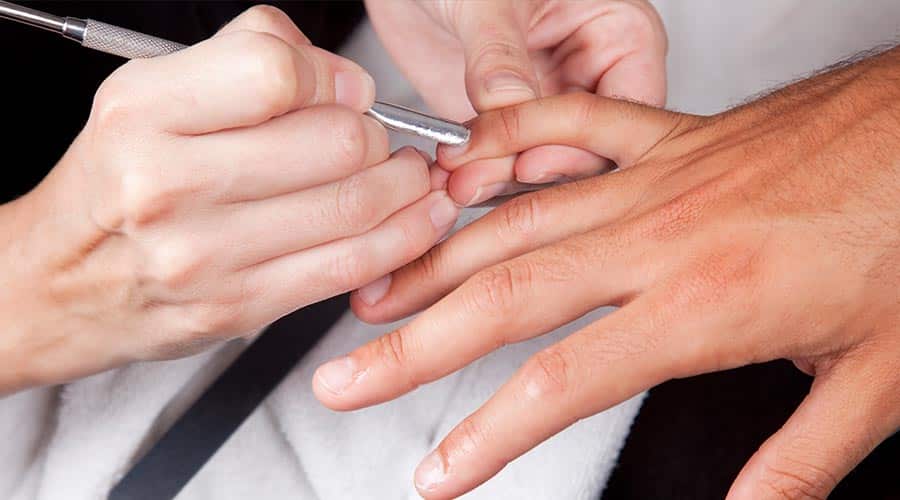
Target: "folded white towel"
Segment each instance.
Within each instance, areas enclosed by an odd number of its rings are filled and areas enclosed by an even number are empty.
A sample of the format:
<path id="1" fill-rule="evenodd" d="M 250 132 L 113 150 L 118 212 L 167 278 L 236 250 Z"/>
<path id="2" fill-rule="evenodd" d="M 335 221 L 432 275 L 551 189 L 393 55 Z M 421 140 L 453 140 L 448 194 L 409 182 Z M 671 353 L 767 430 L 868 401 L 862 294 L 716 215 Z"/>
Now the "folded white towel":
<path id="1" fill-rule="evenodd" d="M 411 479 L 416 463 L 461 419 L 483 402 L 529 354 L 585 323 L 590 317 L 544 338 L 506 348 L 449 377 L 392 402 L 356 412 L 335 413 L 318 404 L 310 389 L 310 378 L 317 365 L 397 326 L 371 327 L 348 313 L 197 475 L 178 498 L 187 499 L 306 498 L 417 498 Z M 132 459 L 183 411 L 184 402 L 177 396 L 186 386 L 202 387 L 241 346 L 237 341 L 211 352 L 181 360 L 137 364 L 72 383 L 63 390 L 55 425 L 30 425 L 32 437 L 40 430 L 53 429 L 29 460 L 14 460 L 28 465 L 12 489 L 20 499 L 93 499 L 102 497 L 128 466 Z M 604 483 L 639 405 L 639 398 L 581 422 L 507 467 L 499 476 L 471 494 L 470 498 L 595 498 Z M 38 389 L 2 401 L 4 417 L 13 405 L 28 411 L 51 393 Z M 30 438 L 8 449 L 27 450 Z"/>

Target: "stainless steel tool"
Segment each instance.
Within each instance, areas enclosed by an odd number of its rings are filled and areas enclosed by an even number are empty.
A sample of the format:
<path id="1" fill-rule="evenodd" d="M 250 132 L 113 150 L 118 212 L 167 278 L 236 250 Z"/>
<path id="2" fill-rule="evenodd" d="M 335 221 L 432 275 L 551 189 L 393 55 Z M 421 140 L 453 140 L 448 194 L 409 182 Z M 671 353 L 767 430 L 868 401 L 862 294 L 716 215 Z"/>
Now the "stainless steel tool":
<path id="1" fill-rule="evenodd" d="M 0 17 L 55 32 L 86 47 L 127 58 L 149 58 L 168 54 L 187 48 L 184 45 L 90 19 L 57 16 L 12 3 L 0 0 Z M 367 114 L 380 122 L 387 128 L 427 138 L 437 142 L 452 145 L 461 145 L 468 141 L 470 132 L 463 124 L 435 117 L 392 104 L 376 101 Z"/>

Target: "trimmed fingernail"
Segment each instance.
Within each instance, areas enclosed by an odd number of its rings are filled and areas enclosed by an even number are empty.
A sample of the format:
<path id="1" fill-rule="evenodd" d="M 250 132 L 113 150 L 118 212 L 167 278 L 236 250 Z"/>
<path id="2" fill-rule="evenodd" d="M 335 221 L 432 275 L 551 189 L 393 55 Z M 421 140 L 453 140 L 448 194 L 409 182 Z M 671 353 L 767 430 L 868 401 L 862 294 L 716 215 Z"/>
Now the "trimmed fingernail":
<path id="1" fill-rule="evenodd" d="M 418 148 L 414 148 L 414 149 L 425 161 L 428 165 L 430 165 L 435 162 L 434 161 L 433 157 L 428 153 Z"/>
<path id="2" fill-rule="evenodd" d="M 445 473 L 443 461 L 437 452 L 432 452 L 417 467 L 414 475 L 416 487 L 421 491 L 426 491 L 434 489 L 442 483 L 445 477 Z"/>
<path id="3" fill-rule="evenodd" d="M 511 184 L 507 182 L 500 182 L 478 187 L 470 200 L 464 205 L 471 206 L 483 202 L 511 189 Z"/>
<path id="4" fill-rule="evenodd" d="M 517 180 L 520 182 L 532 184 L 540 184 L 560 181 L 564 176 L 561 174 L 550 172 L 537 172 L 539 173 L 522 176 L 517 174 Z"/>
<path id="5" fill-rule="evenodd" d="M 334 81 L 335 100 L 338 104 L 342 104 L 355 109 L 360 109 L 368 106 L 374 98 L 375 92 L 375 83 L 373 78 L 367 73 L 356 71 L 341 71 L 335 74 Z"/>
<path id="6" fill-rule="evenodd" d="M 449 145 L 443 144 L 439 146 L 439 150 L 441 154 L 445 159 L 450 160 L 457 158 L 463 155 L 468 149 L 471 141 L 461 145 Z"/>
<path id="7" fill-rule="evenodd" d="M 346 356 L 331 361 L 321 366 L 317 371 L 317 376 L 322 386 L 327 390 L 335 395 L 339 395 L 349 387 L 353 383 L 356 370 L 356 365 L 352 358 Z"/>
<path id="8" fill-rule="evenodd" d="M 357 293 L 360 299 L 369 306 L 373 306 L 381 300 L 387 293 L 390 287 L 392 279 L 391 273 L 381 278 L 360 288 Z"/>
<path id="9" fill-rule="evenodd" d="M 443 234 L 451 226 L 455 223 L 459 213 L 459 209 L 446 193 L 442 193 L 436 201 L 432 205 L 429 213 L 433 226 L 437 232 Z"/>
<path id="10" fill-rule="evenodd" d="M 521 94 L 521 97 L 533 99 L 537 97 L 533 88 L 518 74 L 508 71 L 503 71 L 490 76 L 485 80 L 485 88 L 487 92 L 492 94 L 499 93 L 514 93 Z"/>

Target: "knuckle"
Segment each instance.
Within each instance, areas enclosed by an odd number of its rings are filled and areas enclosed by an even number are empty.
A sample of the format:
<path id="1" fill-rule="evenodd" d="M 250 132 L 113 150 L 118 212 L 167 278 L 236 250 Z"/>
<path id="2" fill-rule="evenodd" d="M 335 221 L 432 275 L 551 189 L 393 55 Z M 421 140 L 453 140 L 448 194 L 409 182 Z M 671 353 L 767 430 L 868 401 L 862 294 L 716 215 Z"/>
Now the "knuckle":
<path id="1" fill-rule="evenodd" d="M 149 275 L 152 280 L 170 290 L 183 289 L 189 286 L 196 277 L 203 259 L 199 257 L 200 251 L 195 244 L 183 239 L 174 238 L 167 241 L 160 242 L 155 245 L 150 264 Z"/>
<path id="2" fill-rule="evenodd" d="M 270 5 L 261 4 L 250 7 L 240 16 L 242 24 L 251 30 L 262 32 L 270 32 L 289 21 L 288 17 L 282 10 Z"/>
<path id="3" fill-rule="evenodd" d="M 426 253 L 416 260 L 414 265 L 418 274 L 423 282 L 440 282 L 439 280 L 443 275 L 442 270 L 444 267 L 444 259 L 445 245 L 441 244 L 432 248 Z"/>
<path id="4" fill-rule="evenodd" d="M 337 183 L 336 188 L 334 207 L 336 221 L 342 228 L 355 234 L 366 231 L 375 225 L 377 221 L 377 214 L 372 205 L 373 190 L 365 181 L 365 176 L 357 174 L 343 179 Z"/>
<path id="5" fill-rule="evenodd" d="M 329 129 L 333 140 L 334 162 L 338 165 L 349 165 L 355 167 L 361 166 L 365 160 L 368 138 L 362 116 L 348 108 L 341 106 L 328 107 L 328 114 L 330 118 Z"/>
<path id="6" fill-rule="evenodd" d="M 403 223 L 398 225 L 396 235 L 398 248 L 402 249 L 401 254 L 405 263 L 420 256 L 428 248 L 424 246 L 430 241 L 426 239 L 417 225 L 408 223 Z"/>
<path id="7" fill-rule="evenodd" d="M 370 117 L 363 115 L 361 118 L 366 133 L 362 135 L 365 139 L 365 158 L 373 163 L 379 163 L 388 159 L 390 152 L 390 139 L 386 128 Z M 341 110 L 348 111 L 345 107 L 341 107 Z"/>
<path id="8" fill-rule="evenodd" d="M 438 452 L 442 457 L 445 463 L 449 462 L 450 457 L 457 455 L 472 453 L 489 442 L 490 429 L 486 428 L 473 417 L 468 417 L 457 426 L 438 447 Z"/>
<path id="9" fill-rule="evenodd" d="M 498 113 L 498 118 L 500 122 L 500 126 L 499 129 L 502 135 L 501 136 L 504 141 L 510 143 L 516 143 L 518 140 L 521 123 L 521 115 L 518 107 L 507 107 L 501 109 Z"/>
<path id="10" fill-rule="evenodd" d="M 188 339 L 206 339 L 216 337 L 224 337 L 229 335 L 235 330 L 234 326 L 239 322 L 241 315 L 240 308 L 232 304 L 197 304 L 189 307 L 182 318 L 184 331 Z"/>
<path id="11" fill-rule="evenodd" d="M 575 358 L 568 351 L 557 345 L 538 352 L 523 365 L 521 375 L 522 390 L 527 398 L 534 399 L 544 399 L 561 396 L 571 392 L 573 378 L 569 375 L 574 372 Z"/>
<path id="12" fill-rule="evenodd" d="M 121 129 L 126 124 L 132 123 L 138 114 L 136 108 L 134 96 L 134 89 L 126 76 L 125 66 L 117 70 L 102 83 L 95 94 L 90 115 L 95 129 L 100 132 L 109 132 Z M 133 63 L 129 62 L 126 66 Z"/>
<path id="13" fill-rule="evenodd" d="M 122 219 L 124 223 L 136 227 L 143 226 L 155 221 L 166 214 L 176 205 L 180 190 L 168 185 L 158 176 L 153 174 L 149 168 L 141 167 L 129 167 L 121 175 L 121 199 Z"/>
<path id="14" fill-rule="evenodd" d="M 584 92 L 579 92 L 571 96 L 573 111 L 573 118 L 570 123 L 573 128 L 575 134 L 580 138 L 587 134 L 596 127 L 595 119 L 599 115 L 598 110 L 598 106 L 600 106 L 601 100 L 592 94 Z"/>
<path id="15" fill-rule="evenodd" d="M 497 228 L 499 241 L 527 241 L 533 238 L 537 233 L 542 206 L 541 195 L 523 195 L 514 198 L 504 205 L 500 212 Z"/>
<path id="16" fill-rule="evenodd" d="M 622 43 L 626 43 L 633 47 L 644 47 L 658 40 L 665 44 L 667 40 L 665 32 L 661 25 L 661 19 L 652 5 L 623 3 L 623 7 L 627 9 L 627 14 L 619 25 L 617 35 L 621 36 Z"/>
<path id="17" fill-rule="evenodd" d="M 339 289 L 338 293 L 357 288 L 363 284 L 372 280 L 370 269 L 369 260 L 365 256 L 366 254 L 364 249 L 353 248 L 349 250 L 343 251 L 331 258 L 330 262 L 327 266 L 327 281 L 330 286 L 326 287 L 333 292 Z"/>
<path id="18" fill-rule="evenodd" d="M 248 69 L 248 77 L 253 88 L 257 89 L 258 103 L 261 112 L 271 115 L 276 115 L 288 110 L 298 95 L 300 85 L 296 63 L 293 50 L 288 44 L 273 35 L 257 32 L 242 32 L 237 35 L 241 36 L 240 44 L 243 49 L 244 63 Z"/>
<path id="19" fill-rule="evenodd" d="M 837 479 L 825 470 L 807 463 L 781 458 L 772 463 L 766 464 L 766 469 L 761 480 L 761 486 L 772 493 L 778 498 L 782 498 L 786 500 L 824 500 L 837 483 Z"/>
<path id="20" fill-rule="evenodd" d="M 488 24 L 483 27 L 483 35 L 491 39 L 480 46 L 474 55 L 475 67 L 482 67 L 489 65 L 497 61 L 507 61 L 512 57 L 525 57 L 523 49 L 517 44 L 505 38 L 500 36 L 500 30 Z M 518 71 L 519 69 L 514 67 L 504 69 Z"/>
<path id="21" fill-rule="evenodd" d="M 696 225 L 708 201 L 708 196 L 700 189 L 695 189 L 679 196 L 670 201 L 652 213 L 651 220 L 645 235 L 654 241 L 666 241 L 679 237 Z"/>
<path id="22" fill-rule="evenodd" d="M 473 313 L 480 313 L 503 314 L 512 309 L 521 290 L 527 290 L 532 280 L 530 267 L 522 265 L 513 265 L 502 263 L 479 272 L 472 278 L 467 296 L 469 298 L 468 303 Z"/>
<path id="23" fill-rule="evenodd" d="M 377 357 L 380 361 L 391 367 L 404 367 L 409 360 L 408 357 L 407 343 L 402 329 L 400 328 L 378 338 L 375 345 Z"/>
<path id="24" fill-rule="evenodd" d="M 401 184 L 403 188 L 401 191 L 404 205 L 414 202 L 429 193 L 431 189 L 431 183 L 428 165 L 423 157 L 413 148 L 404 148 L 391 158 L 392 166 L 396 174 L 391 176 L 389 187 Z"/>

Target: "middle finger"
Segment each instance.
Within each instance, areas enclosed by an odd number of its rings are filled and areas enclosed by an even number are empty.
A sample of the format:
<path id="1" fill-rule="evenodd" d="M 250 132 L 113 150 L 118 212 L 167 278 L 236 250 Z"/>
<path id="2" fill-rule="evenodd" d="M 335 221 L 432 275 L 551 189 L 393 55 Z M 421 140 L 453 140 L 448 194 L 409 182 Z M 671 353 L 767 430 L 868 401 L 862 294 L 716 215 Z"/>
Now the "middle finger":
<path id="1" fill-rule="evenodd" d="M 348 356 L 334 361 L 320 368 L 314 379 L 317 396 L 330 408 L 352 409 L 391 399 L 441 377 L 508 343 L 516 342 L 542 334 L 571 321 L 597 307 L 625 302 L 652 281 L 664 265 L 665 259 L 656 258 L 666 244 L 647 245 L 642 240 L 641 224 L 633 223 L 624 228 L 611 227 L 580 235 L 482 271 L 406 326 L 359 348 Z"/>
<path id="2" fill-rule="evenodd" d="M 258 126 L 234 129 L 188 138 L 186 154 L 191 162 L 204 167 L 208 195 L 216 201 L 226 203 L 262 199 L 338 180 L 387 159 L 389 152 L 388 138 L 385 128 L 372 119 L 345 107 L 334 105 L 320 105 L 296 111 L 273 119 Z"/>
<path id="3" fill-rule="evenodd" d="M 570 236 L 598 228 L 624 217 L 643 197 L 646 189 L 654 182 L 656 170 L 640 167 L 522 195 L 502 205 L 472 224 L 464 228 L 421 258 L 390 275 L 389 289 L 380 300 L 371 302 L 371 294 L 354 294 L 350 300 L 355 313 L 365 321 L 376 322 L 391 321 L 415 312 L 433 303 L 479 270 Z"/>

